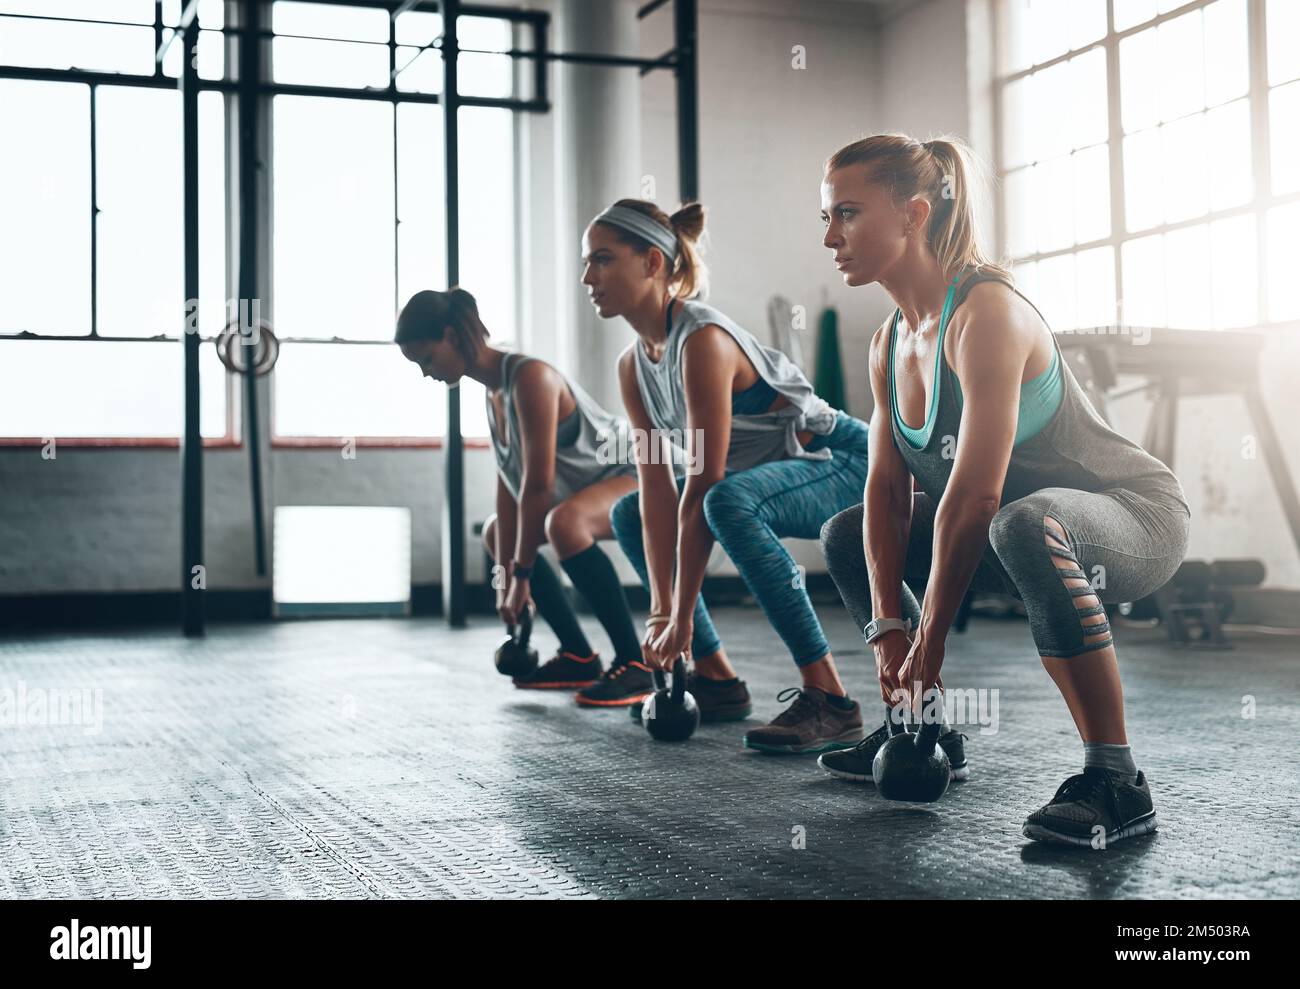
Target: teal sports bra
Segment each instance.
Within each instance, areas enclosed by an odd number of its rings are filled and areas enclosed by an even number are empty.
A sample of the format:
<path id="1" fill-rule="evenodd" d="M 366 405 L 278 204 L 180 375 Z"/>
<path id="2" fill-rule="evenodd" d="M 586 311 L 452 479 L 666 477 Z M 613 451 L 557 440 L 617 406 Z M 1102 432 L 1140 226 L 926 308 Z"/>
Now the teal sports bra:
<path id="1" fill-rule="evenodd" d="M 1054 347 L 1052 359 L 1044 372 L 1021 384 L 1017 426 L 1013 447 L 1027 441 L 1046 427 L 1061 404 L 1063 391 L 1058 349 Z M 950 285 L 941 314 L 937 341 L 935 366 L 929 407 L 925 423 L 919 428 L 910 427 L 902 419 L 894 386 L 894 355 L 897 323 L 902 311 L 896 309 L 890 328 L 889 361 L 891 412 L 898 430 L 915 449 L 923 449 L 929 441 L 937 409 L 940 384 L 939 361 L 944 359 L 944 339 L 960 274 Z M 953 373 L 952 380 L 956 386 L 958 407 L 962 405 L 962 391 L 957 375 Z"/>

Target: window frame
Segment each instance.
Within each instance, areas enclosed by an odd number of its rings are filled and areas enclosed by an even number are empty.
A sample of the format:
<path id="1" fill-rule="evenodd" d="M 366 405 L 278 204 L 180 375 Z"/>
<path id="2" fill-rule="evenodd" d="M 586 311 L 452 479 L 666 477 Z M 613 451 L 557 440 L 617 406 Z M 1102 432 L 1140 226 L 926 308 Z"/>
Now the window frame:
<path id="1" fill-rule="evenodd" d="M 1120 306 L 1125 296 L 1123 274 L 1123 245 L 1128 242 L 1244 215 L 1255 216 L 1257 272 L 1257 322 L 1240 330 L 1275 330 L 1300 326 L 1300 320 L 1270 321 L 1266 217 L 1271 209 L 1300 201 L 1300 191 L 1278 196 L 1273 191 L 1269 105 L 1270 91 L 1289 84 L 1287 80 L 1270 87 L 1268 82 L 1266 0 L 1246 0 L 1248 87 L 1242 99 L 1247 99 L 1251 131 L 1253 195 L 1248 202 L 1187 219 L 1162 223 L 1132 233 L 1127 230 L 1121 66 L 1118 51 L 1121 41 L 1213 4 L 1218 0 L 1195 0 L 1119 31 L 1115 30 L 1115 0 L 1106 0 L 1106 34 L 1085 46 L 1060 53 L 1051 59 L 1006 72 L 1004 51 L 1010 28 L 1009 0 L 995 0 L 992 55 L 994 71 L 992 105 L 997 187 L 995 227 L 999 252 L 1017 266 L 1109 246 L 1113 256 L 1115 299 Z M 1109 165 L 1110 203 L 1110 235 L 1062 248 L 1012 255 L 1008 249 L 1008 202 L 1005 190 L 1007 176 L 1038 164 L 1035 160 L 1013 168 L 1005 168 L 1007 129 L 1003 108 L 1006 87 L 1044 69 L 1065 62 L 1095 48 L 1103 48 L 1106 64 L 1108 126 L 1106 143 Z"/>
<path id="2" fill-rule="evenodd" d="M 257 141 L 263 164 L 256 181 L 263 184 L 254 191 L 268 211 L 258 216 L 256 242 L 267 295 L 274 300 L 274 289 L 270 282 L 270 185 L 273 173 L 270 144 L 271 105 L 276 94 L 374 100 L 397 103 L 446 103 L 442 94 L 398 90 L 393 73 L 397 48 L 420 47 L 396 44 L 395 10 L 438 11 L 436 0 L 395 3 L 391 0 L 311 0 L 316 3 L 383 9 L 389 13 L 389 85 L 384 89 L 275 83 L 269 71 L 274 34 L 269 25 L 270 3 L 265 25 L 258 33 L 259 56 L 266 71 L 258 89 Z M 28 340 L 111 341 L 142 343 L 180 343 L 180 335 L 123 338 L 98 334 L 97 290 L 95 95 L 97 86 L 136 86 L 174 90 L 179 80 L 164 72 L 162 62 L 156 58 L 153 74 L 0 65 L 0 79 L 77 83 L 89 86 L 91 142 L 91 301 L 90 330 L 88 334 L 0 333 L 0 348 Z M 232 199 L 232 164 L 238 160 L 240 135 L 231 110 L 240 85 L 232 76 L 245 21 L 230 17 L 246 4 L 262 0 L 223 0 L 223 26 L 200 29 L 221 34 L 224 57 L 220 79 L 199 78 L 199 92 L 217 91 L 225 95 L 226 227 L 226 296 L 232 295 L 234 266 L 238 253 L 236 204 Z M 549 112 L 544 57 L 549 16 L 546 12 L 506 7 L 475 9 L 472 16 L 503 20 L 513 25 L 512 47 L 521 29 L 530 29 L 531 49 L 490 54 L 512 55 L 512 88 L 519 90 L 519 57 L 532 58 L 532 98 L 458 96 L 458 106 L 502 108 L 518 112 Z M 264 409 L 272 448 L 336 448 L 347 438 L 362 448 L 443 448 L 446 437 L 297 437 L 275 435 L 273 396 Z M 203 438 L 204 449 L 243 447 L 242 377 L 228 371 L 224 376 L 226 435 Z M 60 446 L 71 448 L 178 448 L 182 440 L 177 436 L 55 437 Z M 2 14 L 6 18 L 149 26 L 145 24 L 39 14 Z M 43 446 L 50 437 L 0 435 L 0 449 Z M 155 4 L 154 30 L 155 52 L 164 45 L 171 27 L 163 22 L 162 4 Z M 375 341 L 285 337 L 281 341 L 348 345 Z M 489 437 L 463 437 L 465 448 L 489 448 Z M 518 293 L 514 302 L 517 318 L 524 299 Z M 422 48 L 438 50 L 440 36 Z M 520 166 L 517 143 L 513 163 L 516 174 Z M 200 336 L 204 344 L 215 338 Z"/>

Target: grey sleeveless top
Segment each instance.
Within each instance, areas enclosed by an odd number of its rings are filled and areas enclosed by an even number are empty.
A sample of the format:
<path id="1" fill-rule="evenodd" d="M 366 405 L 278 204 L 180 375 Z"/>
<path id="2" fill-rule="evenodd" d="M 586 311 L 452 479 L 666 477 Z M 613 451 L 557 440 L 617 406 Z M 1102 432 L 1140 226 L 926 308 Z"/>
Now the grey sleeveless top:
<path id="1" fill-rule="evenodd" d="M 640 341 L 634 343 L 636 375 L 642 399 L 654 427 L 667 432 L 677 447 L 685 448 L 688 422 L 682 367 L 683 346 L 690 335 L 709 324 L 718 325 L 736 341 L 763 381 L 791 404 L 778 410 L 751 415 L 733 414 L 726 464 L 727 473 L 745 470 L 769 462 L 787 459 L 828 460 L 834 455 L 829 447 L 810 452 L 799 443 L 797 432 L 804 431 L 827 436 L 837 422 L 837 412 L 816 394 L 802 371 L 781 352 L 760 344 L 751 334 L 720 311 L 697 300 L 678 300 L 673 305 L 667 341 L 662 358 L 657 363 L 648 357 Z"/>
<path id="2" fill-rule="evenodd" d="M 1002 506 L 1044 488 L 1061 487 L 1097 492 L 1118 489 L 1140 495 L 1169 510 L 1190 513 L 1180 482 L 1167 466 L 1136 444 L 1113 430 L 1098 414 L 1072 372 L 1053 334 L 1052 338 L 1062 375 L 1063 394 L 1058 409 L 1042 430 L 1013 449 L 1004 482 Z M 938 357 L 937 393 L 930 399 L 937 404 L 934 426 L 925 445 L 918 450 L 902 433 L 887 408 L 879 411 L 890 418 L 894 444 L 923 491 L 937 503 L 946 488 L 955 460 L 953 455 L 960 425 L 961 407 L 958 401 L 956 376 L 941 351 Z M 1000 281 L 1025 298 L 1006 278 L 993 272 L 977 272 L 958 286 L 949 314 L 961 304 L 977 282 Z M 892 358 L 896 313 L 887 344 L 890 348 L 889 381 L 891 406 L 896 404 Z"/>
<path id="3" fill-rule="evenodd" d="M 565 383 L 575 401 L 575 410 L 557 425 L 555 492 L 557 502 L 562 501 L 592 484 L 614 476 L 636 474 L 634 452 L 628 436 L 627 421 L 607 412 L 579 386 L 565 377 Z M 524 467 L 520 424 L 514 397 L 514 387 L 520 366 L 537 358 L 511 352 L 503 359 L 501 392 L 506 421 L 503 437 L 502 424 L 497 421 L 491 395 L 487 393 L 487 414 L 498 471 L 512 495 L 518 499 Z"/>

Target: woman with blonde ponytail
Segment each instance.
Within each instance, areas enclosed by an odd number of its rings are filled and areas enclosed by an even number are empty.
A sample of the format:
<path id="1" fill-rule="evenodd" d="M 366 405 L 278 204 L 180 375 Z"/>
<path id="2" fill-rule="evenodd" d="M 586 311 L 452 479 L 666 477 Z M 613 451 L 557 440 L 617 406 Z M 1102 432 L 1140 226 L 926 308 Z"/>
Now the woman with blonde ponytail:
<path id="1" fill-rule="evenodd" d="M 1085 845 L 1147 833 L 1157 826 L 1149 789 L 1127 743 L 1118 665 L 1104 604 L 1143 598 L 1171 578 L 1188 545 L 1189 511 L 1179 482 L 1165 465 L 1108 427 L 1081 390 L 1038 309 L 1016 289 L 1008 272 L 981 252 L 974 224 L 973 154 L 956 140 L 917 141 L 904 135 L 881 134 L 846 145 L 827 161 L 821 187 L 825 242 L 847 286 L 881 284 L 898 306 L 873 336 L 868 359 L 876 411 L 870 426 L 870 465 L 863 504 L 836 515 L 822 530 L 823 553 L 846 606 L 874 650 L 881 696 L 932 723 L 943 721 L 941 672 L 946 636 L 967 588 L 1010 593 L 1024 602 L 1036 651 L 1062 694 L 1083 740 L 1084 770 L 1063 782 L 1049 802 L 1028 817 L 1022 832 L 1031 839 Z M 884 724 L 854 749 L 822 756 L 821 765 L 834 776 L 870 781 L 873 758 L 890 731 Z M 959 779 L 968 773 L 962 735 L 948 726 L 939 737 Z M 920 605 L 907 584 L 926 587 Z"/>
<path id="2" fill-rule="evenodd" d="M 866 475 L 866 425 L 820 399 L 800 370 L 781 352 L 764 346 L 725 314 L 701 301 L 706 276 L 697 246 L 704 227 L 704 207 L 692 202 L 669 216 L 651 202 L 631 199 L 615 203 L 592 221 L 584 238 L 584 283 L 601 318 L 624 317 L 638 337 L 618 361 L 621 390 L 635 438 L 640 490 L 621 499 L 612 509 L 612 530 L 652 596 L 642 651 L 651 667 L 668 667 L 680 654 L 694 657 L 688 684 L 706 720 L 739 720 L 751 712 L 751 696 L 730 663 L 699 593 L 714 540 L 725 548 L 797 666 L 803 684 L 777 696 L 794 702 L 768 725 L 747 732 L 745 745 L 772 752 L 818 752 L 855 745 L 862 735 L 861 707 L 846 696 L 800 571 L 780 541 L 782 537 L 815 538 L 826 519 L 857 501 Z M 649 691 L 650 678 L 632 681 L 629 676 L 601 687 L 611 698 Z M 672 447 L 685 455 L 685 470 L 675 471 Z"/>

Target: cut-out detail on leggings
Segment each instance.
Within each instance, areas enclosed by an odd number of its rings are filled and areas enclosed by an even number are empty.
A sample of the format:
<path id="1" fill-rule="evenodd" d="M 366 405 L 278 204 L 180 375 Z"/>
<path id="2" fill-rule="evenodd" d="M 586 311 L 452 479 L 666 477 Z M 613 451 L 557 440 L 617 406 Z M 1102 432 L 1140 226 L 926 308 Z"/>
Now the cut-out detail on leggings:
<path id="1" fill-rule="evenodd" d="M 1083 640 L 1080 652 L 1095 651 L 1112 645 L 1111 629 L 1104 607 L 1097 596 L 1096 591 L 1069 544 L 1064 525 L 1050 516 L 1044 516 L 1044 541 L 1053 565 L 1056 569 L 1079 617 Z"/>

